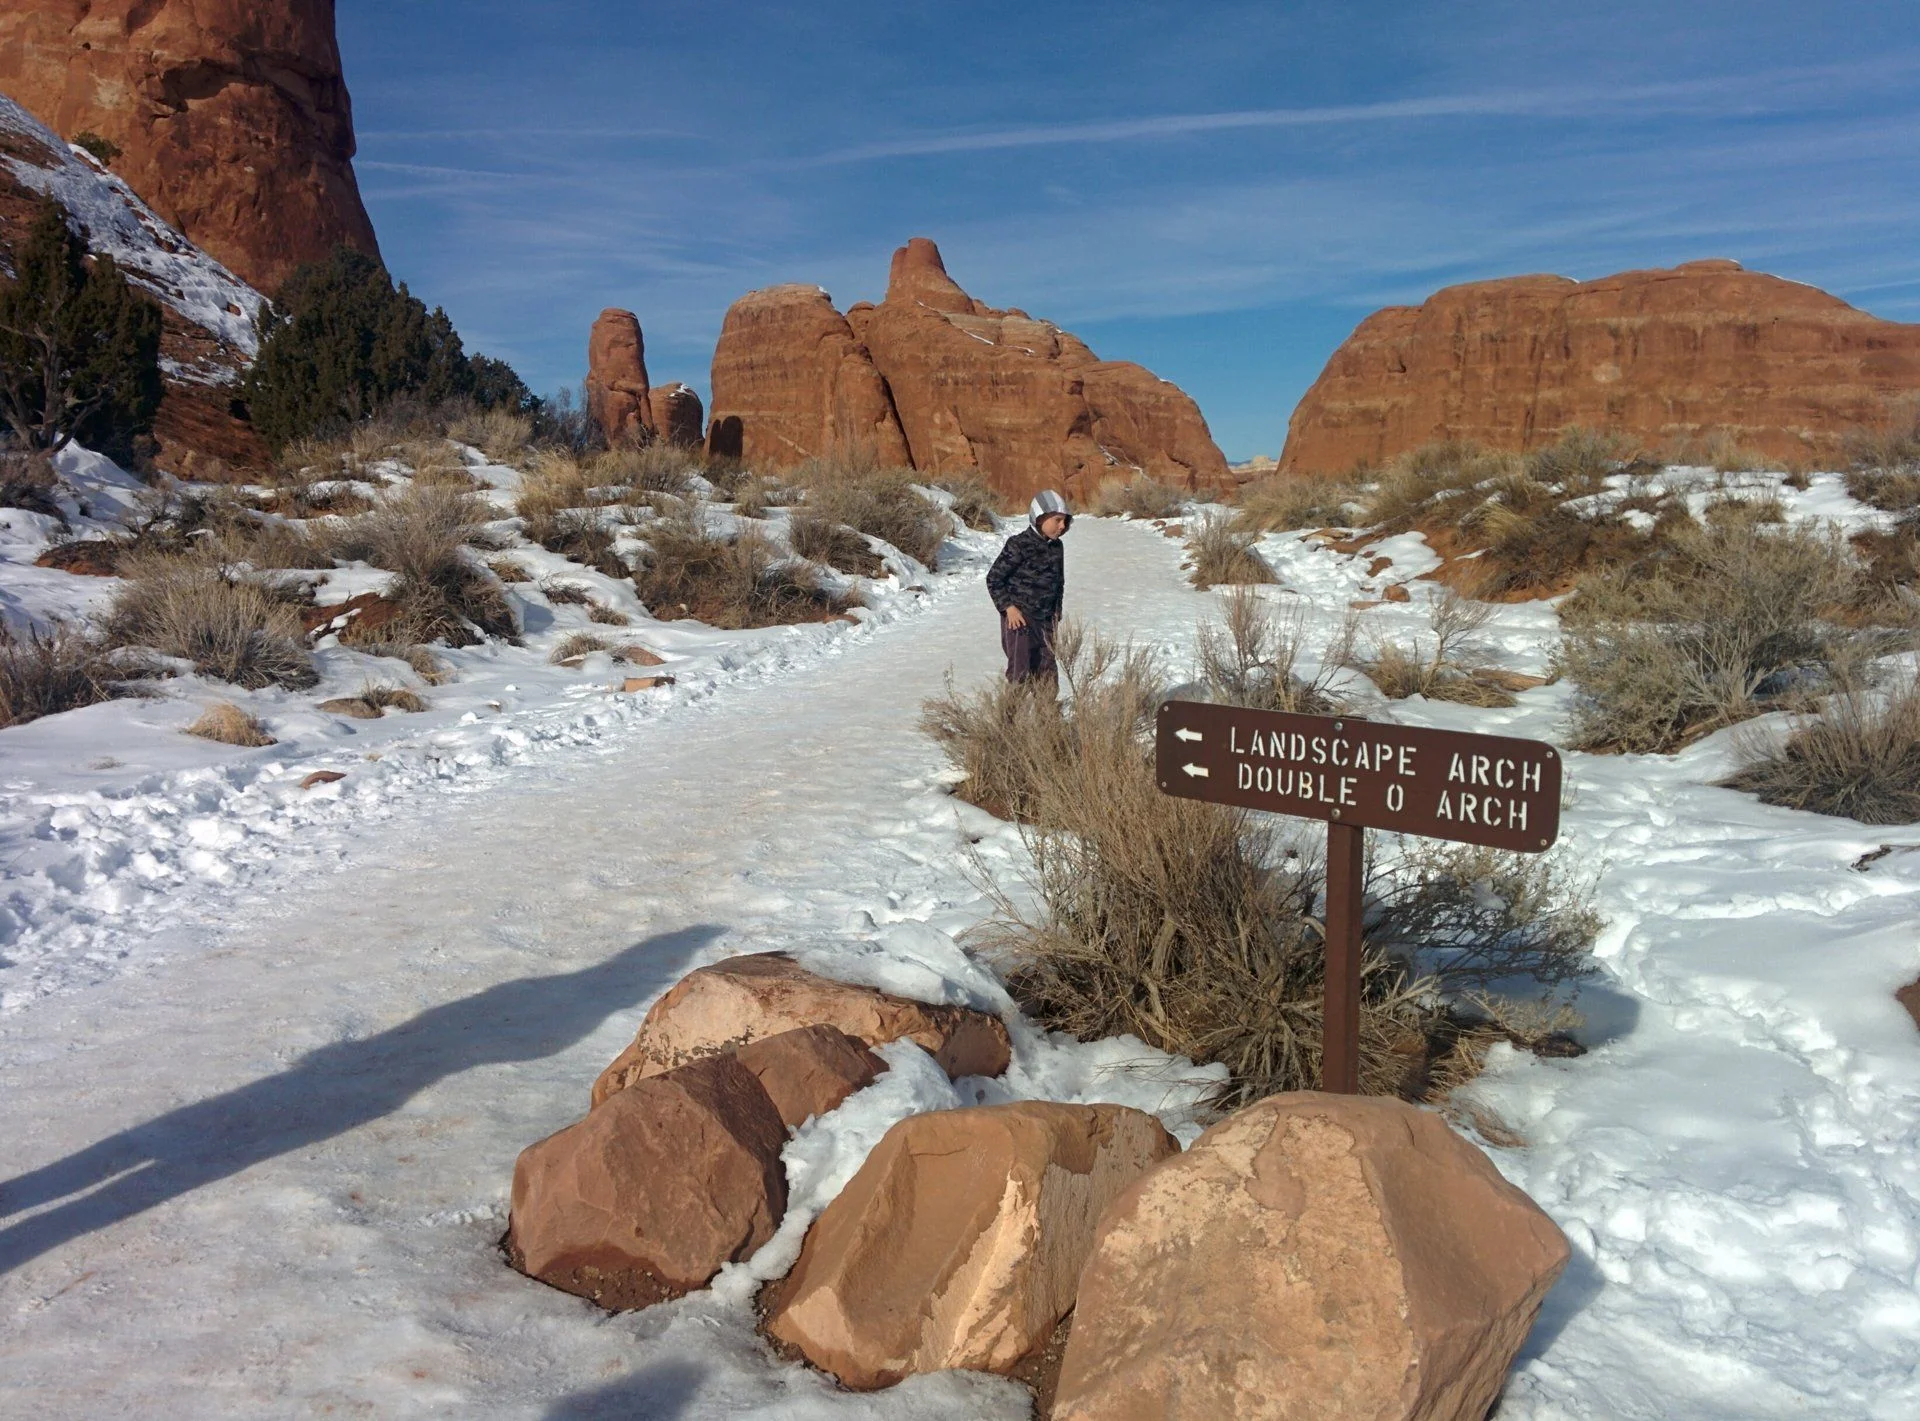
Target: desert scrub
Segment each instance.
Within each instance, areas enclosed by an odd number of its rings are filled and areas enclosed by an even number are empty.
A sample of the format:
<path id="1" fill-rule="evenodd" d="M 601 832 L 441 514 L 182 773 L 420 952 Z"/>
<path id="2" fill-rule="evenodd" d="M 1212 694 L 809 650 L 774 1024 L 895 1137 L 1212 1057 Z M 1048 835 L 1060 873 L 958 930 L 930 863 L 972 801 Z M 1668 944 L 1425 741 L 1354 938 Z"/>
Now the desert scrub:
<path id="1" fill-rule="evenodd" d="M 185 734 L 241 748 L 262 748 L 277 743 L 259 720 L 239 706 L 229 702 L 219 702 L 210 706 L 191 724 L 185 728 Z"/>
<path id="2" fill-rule="evenodd" d="M 127 580 L 105 616 L 104 633 L 110 645 L 149 650 L 190 662 L 199 674 L 251 689 L 274 685 L 300 690 L 318 682 L 296 601 L 283 588 L 233 576 L 216 566 L 192 559 L 144 555 L 126 559 L 119 571 Z"/>
<path id="3" fill-rule="evenodd" d="M 1098 516 L 1129 516 L 1140 519 L 1164 519 L 1177 516 L 1185 506 L 1187 495 L 1160 482 L 1142 471 L 1129 477 L 1109 476 L 1097 486 L 1089 511 Z"/>
<path id="4" fill-rule="evenodd" d="M 21 725 L 44 716 L 79 708 L 139 691 L 132 682 L 155 673 L 153 668 L 114 653 L 96 635 L 71 624 L 57 622 L 47 628 L 16 631 L 0 623 L 0 728 Z"/>
<path id="5" fill-rule="evenodd" d="M 1314 528 L 1350 526 L 1363 504 L 1364 494 L 1361 482 L 1357 479 L 1274 475 L 1248 486 L 1241 493 L 1233 524 L 1235 532 L 1256 534 Z"/>
<path id="6" fill-rule="evenodd" d="M 718 628 L 735 629 L 824 620 L 863 604 L 857 595 L 833 593 L 821 585 L 816 571 L 755 532 L 724 536 L 707 530 L 702 507 L 692 504 L 679 514 L 653 522 L 646 529 L 648 547 L 632 580 L 640 600 L 657 618 L 691 617 Z"/>
<path id="7" fill-rule="evenodd" d="M 1829 528 L 1725 522 L 1670 539 L 1653 558 L 1586 578 L 1564 607 L 1560 664 L 1580 692 L 1573 711 L 1572 738 L 1576 749 L 1636 752 L 1670 752 L 1702 734 L 1770 709 L 1792 708 L 1810 695 L 1853 683 L 1868 661 L 1898 645 L 1897 633 L 1839 627 L 1831 618 L 1858 593 L 1861 573 L 1845 542 Z"/>
<path id="8" fill-rule="evenodd" d="M 513 465 L 524 457 L 533 438 L 533 422 L 527 417 L 499 407 L 485 409 L 475 407 L 455 414 L 448 422 L 447 437 L 480 450 L 496 465 Z"/>
<path id="9" fill-rule="evenodd" d="M 1450 586 L 1441 588 L 1428 608 L 1431 637 L 1394 641 L 1376 638 L 1363 650 L 1355 646 L 1349 648 L 1348 664 L 1368 677 L 1387 699 L 1404 699 L 1414 696 L 1486 708 L 1513 706 L 1514 696 L 1489 680 L 1477 676 L 1469 661 L 1477 648 L 1474 638 L 1483 630 L 1495 609 Z"/>
<path id="10" fill-rule="evenodd" d="M 1249 708 L 1304 714 L 1334 714 L 1345 708 L 1345 702 L 1333 692 L 1332 683 L 1346 655 L 1350 632 L 1323 652 L 1311 676 L 1305 672 L 1305 620 L 1298 608 L 1283 612 L 1249 587 L 1234 587 L 1222 595 L 1220 621 L 1203 623 L 1197 640 L 1197 679 L 1210 701 Z"/>
<path id="11" fill-rule="evenodd" d="M 787 474 L 790 483 L 806 490 L 805 512 L 831 523 L 840 524 L 886 542 L 931 569 L 936 567 L 940 548 L 953 529 L 953 517 L 918 491 L 912 471 L 880 466 L 868 459 L 854 455 L 809 459 Z"/>
<path id="12" fill-rule="evenodd" d="M 1902 415 L 1892 415 L 1877 428 L 1852 430 L 1845 440 L 1845 449 L 1848 468 L 1844 479 L 1848 493 L 1858 500 L 1882 511 L 1902 513 L 1920 508 L 1920 406 Z"/>
<path id="13" fill-rule="evenodd" d="M 1047 697 L 996 690 L 930 704 L 927 724 L 959 764 L 971 753 L 977 773 L 1022 807 L 1022 832 L 1033 863 L 1029 895 L 997 894 L 996 913 L 972 938 L 1001 968 L 1016 999 L 1040 1024 L 1088 1039 L 1128 1034 L 1197 1062 L 1223 1062 L 1232 1076 L 1218 1103 L 1229 1107 L 1276 1091 L 1317 1087 L 1322 1029 L 1324 872 L 1310 831 L 1297 836 L 1271 818 L 1162 794 L 1153 775 L 1152 722 L 1165 688 L 1150 656 L 1075 635 L 1060 649 L 1066 708 L 1056 711 Z M 1496 976 L 1544 987 L 1579 973 L 1595 921 L 1573 881 L 1498 857 L 1415 860 L 1371 872 L 1361 1016 L 1362 1087 L 1373 1093 L 1427 1095 L 1448 1053 L 1443 1086 L 1460 1078 L 1459 1042 L 1468 1019 L 1450 995 Z M 1000 734 L 996 764 L 986 754 L 1006 710 L 1031 718 Z M 1469 1014 L 1484 1038 L 1484 1012 Z"/>
<path id="14" fill-rule="evenodd" d="M 1276 583 L 1278 579 L 1269 565 L 1253 549 L 1255 535 L 1235 530 L 1232 518 L 1214 515 L 1197 519 L 1185 546 L 1190 560 L 1189 577 L 1195 587 L 1205 589 L 1220 585 L 1251 585 Z"/>
<path id="15" fill-rule="evenodd" d="M 1910 676 L 1887 690 L 1852 689 L 1830 697 L 1817 715 L 1801 717 L 1782 741 L 1751 737 L 1740 747 L 1742 765 L 1723 785 L 1757 794 L 1762 802 L 1880 825 L 1920 822 L 1920 685 Z"/>
<path id="16" fill-rule="evenodd" d="M 360 560 L 397 575 L 386 595 L 402 607 L 398 625 L 381 629 L 383 639 L 412 644 L 443 642 L 451 646 L 471 646 L 483 637 L 511 638 L 519 633 L 513 610 L 499 581 L 469 547 L 488 519 L 489 508 L 466 490 L 416 483 L 388 497 L 365 516 L 333 522 L 325 532 L 329 553 L 344 560 Z"/>
<path id="17" fill-rule="evenodd" d="M 989 485 L 977 476 L 943 478 L 935 486 L 951 495 L 949 511 L 968 528 L 991 532 L 997 530 L 1001 503 Z"/>
<path id="18" fill-rule="evenodd" d="M 599 509 L 622 496 L 628 485 L 617 482 L 623 475 L 599 462 L 584 465 L 571 454 L 559 451 L 541 451 L 524 474 L 515 507 L 527 538 L 552 552 L 615 577 L 626 577 L 630 569 L 612 552 L 616 538 Z"/>
<path id="19" fill-rule="evenodd" d="M 871 548 L 865 538 L 853 529 L 808 511 L 799 511 L 793 516 L 788 527 L 789 542 L 798 555 L 810 561 L 821 563 L 847 574 L 873 578 L 885 573 L 885 560 Z"/>

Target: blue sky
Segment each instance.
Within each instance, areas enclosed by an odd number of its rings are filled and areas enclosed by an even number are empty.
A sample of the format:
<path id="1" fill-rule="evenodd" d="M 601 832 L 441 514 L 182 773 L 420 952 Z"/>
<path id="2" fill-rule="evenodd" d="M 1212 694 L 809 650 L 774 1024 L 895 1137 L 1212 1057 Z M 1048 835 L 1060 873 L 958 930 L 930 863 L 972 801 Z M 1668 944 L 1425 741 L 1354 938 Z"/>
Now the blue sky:
<path id="1" fill-rule="evenodd" d="M 724 309 L 744 291 L 786 280 L 820 283 L 842 306 L 882 295 L 890 251 L 912 234 L 934 237 L 956 279 L 979 299 L 1032 311 L 1079 333 L 1104 357 L 1138 360 L 1195 395 L 1229 458 L 1279 452 L 1289 411 L 1341 339 L 1370 311 L 1460 281 L 1546 270 L 1580 278 L 1716 255 L 1824 287 L 1888 319 L 1920 320 L 1920 0 L 1763 0 L 1564 5 L 1544 1 L 1145 4 L 1128 0 L 641 4 L 625 0 L 338 0 L 340 37 L 360 135 L 359 177 L 390 268 L 423 298 L 446 307 L 472 347 L 509 359 L 539 391 L 579 381 L 591 319 L 609 304 L 640 313 L 651 375 L 702 389 Z"/>

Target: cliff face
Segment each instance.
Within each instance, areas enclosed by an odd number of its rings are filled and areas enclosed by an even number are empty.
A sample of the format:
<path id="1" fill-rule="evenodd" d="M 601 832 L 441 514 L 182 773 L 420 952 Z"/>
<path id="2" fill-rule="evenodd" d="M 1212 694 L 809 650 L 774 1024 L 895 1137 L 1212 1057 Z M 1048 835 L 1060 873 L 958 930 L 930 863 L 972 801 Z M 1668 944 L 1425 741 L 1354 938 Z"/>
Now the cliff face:
<path id="1" fill-rule="evenodd" d="M 336 43 L 333 0 L 10 0 L 0 11 L 0 90 L 66 138 L 91 130 L 120 147 L 112 167 L 162 218 L 252 286 L 271 293 L 301 263 L 320 259 L 341 242 L 377 256 L 377 244 L 350 165 L 355 149 L 350 103 Z"/>
<path id="2" fill-rule="evenodd" d="M 1017 310 L 995 310 L 973 299 L 948 275 L 934 243 L 917 237 L 895 253 L 885 301 L 856 304 L 843 317 L 816 287 L 788 286 L 748 294 L 727 314 L 713 366 L 713 447 L 771 468 L 788 467 L 811 455 L 862 444 L 882 458 L 936 476 L 978 473 L 1003 495 L 1024 499 L 1042 487 L 1057 487 L 1082 498 L 1111 474 L 1131 475 L 1138 468 L 1178 488 L 1227 488 L 1233 479 L 1194 402 L 1176 387 L 1132 363 L 1100 361 L 1078 337 Z"/>
<path id="3" fill-rule="evenodd" d="M 1920 326 L 1882 321 L 1816 289 L 1720 261 L 1699 261 L 1667 269 L 1630 272 L 1582 283 L 1555 276 L 1531 276 L 1449 287 L 1418 307 L 1392 307 L 1371 315 L 1337 351 L 1293 414 L 1279 471 L 1306 474 L 1343 472 L 1443 438 L 1468 439 L 1497 449 L 1526 450 L 1571 424 L 1613 431 L 1653 450 L 1669 449 L 1719 433 L 1771 459 L 1823 461 L 1836 457 L 1846 430 L 1885 419 L 1889 406 L 1920 393 Z"/>
<path id="4" fill-rule="evenodd" d="M 111 255 L 129 281 L 160 302 L 163 319 L 161 360 L 166 393 L 155 420 L 156 465 L 183 476 L 216 478 L 266 465 L 269 456 L 263 442 L 232 408 L 239 376 L 256 354 L 255 320 L 262 297 L 160 220 L 122 181 L 64 142 L 14 102 L 0 94 L 0 262 L 11 268 L 14 248 L 34 218 L 41 197 L 52 197 L 87 234 L 91 251 Z"/>

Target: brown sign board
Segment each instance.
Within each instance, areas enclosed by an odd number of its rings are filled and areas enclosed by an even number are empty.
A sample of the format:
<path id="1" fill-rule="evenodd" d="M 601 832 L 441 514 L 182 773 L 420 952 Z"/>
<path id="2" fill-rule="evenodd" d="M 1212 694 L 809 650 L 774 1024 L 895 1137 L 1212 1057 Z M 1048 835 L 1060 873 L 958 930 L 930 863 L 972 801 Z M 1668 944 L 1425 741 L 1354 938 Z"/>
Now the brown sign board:
<path id="1" fill-rule="evenodd" d="M 1538 741 L 1405 726 L 1347 716 L 1312 716 L 1171 699 L 1158 709 L 1155 766 L 1160 789 L 1174 796 L 1355 826 L 1527 852 L 1542 852 L 1555 842 L 1559 825 L 1563 763 L 1553 747 Z"/>

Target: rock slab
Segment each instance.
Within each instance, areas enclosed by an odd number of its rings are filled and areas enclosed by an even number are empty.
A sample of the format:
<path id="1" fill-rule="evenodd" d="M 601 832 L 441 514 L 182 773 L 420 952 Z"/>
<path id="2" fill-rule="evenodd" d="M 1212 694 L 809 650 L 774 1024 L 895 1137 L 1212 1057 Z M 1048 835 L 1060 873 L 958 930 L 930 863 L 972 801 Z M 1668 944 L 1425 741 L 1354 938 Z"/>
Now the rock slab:
<path id="1" fill-rule="evenodd" d="M 509 1260 L 522 1272 L 611 1309 L 647 1306 L 705 1286 L 724 1263 L 746 1259 L 770 1238 L 786 1212 L 786 1182 L 779 1156 L 788 1134 L 778 1112 L 755 1075 L 731 1055 L 719 1055 L 637 1083 L 589 1113 L 588 1117 L 525 1149 L 515 1164 L 507 1245 Z"/>
<path id="2" fill-rule="evenodd" d="M 658 438 L 671 445 L 690 448 L 701 445 L 704 437 L 704 410 L 698 394 L 687 385 L 678 381 L 652 387 L 649 394 L 653 425 Z"/>
<path id="3" fill-rule="evenodd" d="M 735 957 L 694 971 L 670 989 L 649 1010 L 631 1044 L 601 1074 L 591 1091 L 594 1106 L 638 1080 L 793 1029 L 828 1024 L 872 1047 L 905 1037 L 926 1049 L 951 1077 L 1001 1074 L 1010 1062 L 1010 1044 L 1005 1025 L 992 1015 L 968 1008 L 924 1003 L 812 974 L 784 955 L 769 953 Z"/>
<path id="4" fill-rule="evenodd" d="M 1716 434 L 1772 459 L 1832 467 L 1850 428 L 1882 424 L 1892 408 L 1920 394 L 1920 325 L 1882 321 L 1822 291 L 1718 259 L 1579 282 L 1547 274 L 1468 284 L 1443 289 L 1418 307 L 1388 307 L 1368 317 L 1336 352 L 1293 413 L 1279 471 L 1283 474 L 1334 474 L 1386 460 L 1436 439 L 1468 439 L 1495 449 L 1521 451 L 1549 443 L 1571 424 L 1614 432 L 1655 452 L 1678 452 Z"/>
<path id="5" fill-rule="evenodd" d="M 803 1028 L 760 1039 L 735 1051 L 736 1058 L 760 1081 L 787 1127 L 796 1128 L 813 1116 L 826 1114 L 887 1070 L 886 1063 L 855 1038 L 833 1026 L 821 1024 Z"/>
<path id="6" fill-rule="evenodd" d="M 1208 1421 L 1224 1417 L 1297 1421 L 1483 1421 L 1569 1252 L 1554 1223 L 1437 1115 L 1394 1100 L 1298 1093 L 1276 1096 L 1234 1114 L 1128 1189 L 1107 1210 L 1082 1278 L 1053 1413 L 1057 1421 Z"/>
<path id="7" fill-rule="evenodd" d="M 763 1297 L 768 1332 L 853 1389 L 875 1389 L 920 1373 L 960 1367 L 1005 1374 L 1043 1346 L 1074 1303 L 1076 1284 L 1102 1212 L 1113 1198 L 1158 1162 L 1178 1153 L 1178 1145 L 1153 1116 L 1123 1106 L 1022 1103 L 918 1114 L 894 1126 L 810 1231 L 793 1271 Z"/>

